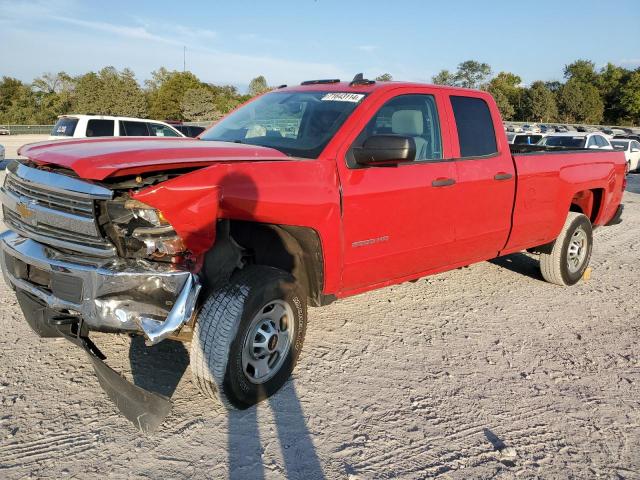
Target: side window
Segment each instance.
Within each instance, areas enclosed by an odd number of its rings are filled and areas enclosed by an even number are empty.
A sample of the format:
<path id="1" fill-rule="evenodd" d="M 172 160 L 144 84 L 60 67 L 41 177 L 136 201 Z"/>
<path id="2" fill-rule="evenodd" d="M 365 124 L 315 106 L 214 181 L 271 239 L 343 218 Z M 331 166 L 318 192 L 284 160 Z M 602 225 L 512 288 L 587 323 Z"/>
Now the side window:
<path id="1" fill-rule="evenodd" d="M 90 119 L 87 124 L 86 137 L 97 137 L 114 136 L 114 120 Z"/>
<path id="2" fill-rule="evenodd" d="M 596 138 L 597 144 L 601 147 L 609 147 L 609 142 L 602 136 L 598 135 Z"/>
<path id="3" fill-rule="evenodd" d="M 631 143 L 630 149 L 640 149 L 640 142 L 634 141 Z"/>
<path id="4" fill-rule="evenodd" d="M 461 157 L 477 157 L 490 155 L 497 152 L 497 148 L 496 137 L 493 122 L 489 108 L 485 101 L 479 98 L 459 96 L 451 96 L 450 98 L 457 126 Z"/>
<path id="5" fill-rule="evenodd" d="M 149 136 L 149 132 L 147 128 L 147 124 L 145 122 L 127 121 L 120 121 L 120 136 Z"/>
<path id="6" fill-rule="evenodd" d="M 414 139 L 416 147 L 416 154 L 415 161 L 436 160 L 442 158 L 442 146 L 439 119 L 434 97 L 430 95 L 400 95 L 388 101 L 378 110 L 357 138 L 353 146 L 361 146 L 367 138 L 376 135 L 396 135 L 410 137 Z M 348 161 L 349 167 L 355 167 L 355 162 Z"/>
<path id="7" fill-rule="evenodd" d="M 155 123 L 148 123 L 149 131 L 151 136 L 166 137 L 178 137 L 177 133 L 170 128 L 164 125 Z"/>
<path id="8" fill-rule="evenodd" d="M 586 146 L 586 148 L 590 148 L 592 146 L 598 146 L 597 140 L 597 136 L 591 136 Z"/>

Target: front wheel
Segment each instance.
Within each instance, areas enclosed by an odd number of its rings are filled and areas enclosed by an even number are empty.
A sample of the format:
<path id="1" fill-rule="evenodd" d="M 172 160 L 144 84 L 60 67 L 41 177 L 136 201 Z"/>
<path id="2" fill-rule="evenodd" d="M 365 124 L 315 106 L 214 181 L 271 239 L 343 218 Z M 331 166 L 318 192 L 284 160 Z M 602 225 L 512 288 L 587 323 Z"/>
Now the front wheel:
<path id="1" fill-rule="evenodd" d="M 302 290 L 289 273 L 268 266 L 248 266 L 232 277 L 227 285 L 212 293 L 205 303 L 196 321 L 191 348 L 191 364 L 193 381 L 205 396 L 217 399 L 229 409 L 244 409 L 272 395 L 287 381 L 295 365 L 302 348 L 306 327 L 306 298 Z"/>
<path id="2" fill-rule="evenodd" d="M 543 278 L 550 283 L 565 286 L 573 285 L 581 279 L 588 266 L 592 251 L 593 241 L 591 221 L 585 215 L 575 212 L 569 212 L 566 222 L 559 236 L 552 244 L 549 252 L 540 253 L 540 267 Z"/>

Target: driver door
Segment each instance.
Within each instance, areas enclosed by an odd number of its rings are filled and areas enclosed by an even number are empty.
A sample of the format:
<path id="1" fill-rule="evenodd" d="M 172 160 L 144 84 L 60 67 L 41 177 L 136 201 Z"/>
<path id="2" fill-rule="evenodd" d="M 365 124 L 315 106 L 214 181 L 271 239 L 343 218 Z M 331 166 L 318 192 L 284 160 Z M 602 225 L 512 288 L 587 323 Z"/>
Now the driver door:
<path id="1" fill-rule="evenodd" d="M 448 125 L 440 116 L 445 109 L 439 107 L 440 100 L 437 92 L 413 89 L 403 94 L 390 92 L 378 102 L 372 114 L 365 119 L 355 140 L 348 145 L 339 168 L 342 191 L 343 223 L 343 267 L 342 292 L 348 292 L 386 284 L 448 265 L 451 258 L 450 249 L 454 240 L 454 223 L 452 217 L 456 176 L 455 162 L 442 160 L 450 157 L 448 132 L 441 132 L 441 125 Z M 415 161 L 396 166 L 363 166 L 356 163 L 351 149 L 361 147 L 365 140 L 374 135 L 399 135 L 413 138 L 416 146 Z"/>

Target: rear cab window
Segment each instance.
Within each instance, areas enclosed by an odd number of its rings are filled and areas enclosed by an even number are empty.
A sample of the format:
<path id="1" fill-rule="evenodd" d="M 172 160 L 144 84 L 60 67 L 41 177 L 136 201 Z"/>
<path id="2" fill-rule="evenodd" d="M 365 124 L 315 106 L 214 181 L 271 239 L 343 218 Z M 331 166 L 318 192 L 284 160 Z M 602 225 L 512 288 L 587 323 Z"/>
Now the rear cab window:
<path id="1" fill-rule="evenodd" d="M 483 99 L 475 97 L 457 96 L 451 95 L 450 99 L 455 119 L 458 135 L 461 157 L 480 157 L 489 156 L 497 153 L 497 144 L 494 126 L 489 107 Z"/>
<path id="2" fill-rule="evenodd" d="M 73 137 L 76 128 L 78 123 L 79 118 L 69 117 L 61 117 L 56 123 L 53 129 L 52 128 L 51 136 Z"/>
<path id="3" fill-rule="evenodd" d="M 115 123 L 114 120 L 94 119 L 88 120 L 87 126 L 86 137 L 101 137 L 114 136 L 114 127 Z"/>

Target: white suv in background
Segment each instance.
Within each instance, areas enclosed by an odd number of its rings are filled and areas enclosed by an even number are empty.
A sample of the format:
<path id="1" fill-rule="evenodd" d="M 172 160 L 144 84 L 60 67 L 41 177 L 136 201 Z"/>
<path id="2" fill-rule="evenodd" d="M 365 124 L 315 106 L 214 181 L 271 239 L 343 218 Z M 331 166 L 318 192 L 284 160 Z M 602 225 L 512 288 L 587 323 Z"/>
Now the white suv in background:
<path id="1" fill-rule="evenodd" d="M 51 133 L 49 140 L 76 138 L 134 136 L 179 137 L 185 136 L 170 125 L 160 121 L 133 118 L 95 115 L 63 115 L 59 117 Z"/>
<path id="2" fill-rule="evenodd" d="M 553 133 L 546 136 L 539 141 L 538 144 L 556 147 L 584 148 L 591 149 L 599 149 L 612 150 L 613 148 L 610 142 L 602 132 L 566 132 L 564 133 Z"/>

